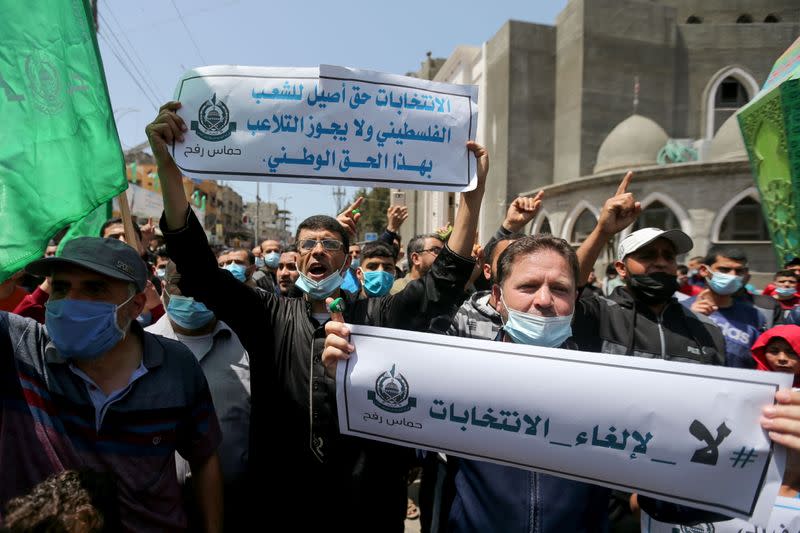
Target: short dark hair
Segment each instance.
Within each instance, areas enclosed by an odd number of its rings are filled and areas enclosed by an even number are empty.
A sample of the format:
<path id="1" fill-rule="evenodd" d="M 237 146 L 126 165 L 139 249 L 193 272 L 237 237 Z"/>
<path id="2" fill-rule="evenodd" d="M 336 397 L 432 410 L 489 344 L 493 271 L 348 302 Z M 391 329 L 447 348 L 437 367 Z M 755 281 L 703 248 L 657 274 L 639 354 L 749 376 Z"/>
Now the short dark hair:
<path id="1" fill-rule="evenodd" d="M 12 499 L 7 504 L 7 511 L 4 515 L 5 525 L 9 531 L 72 531 L 78 521 L 85 522 L 88 517 L 91 521 L 91 532 L 110 531 L 118 531 L 121 527 L 118 509 L 117 483 L 114 474 L 83 469 L 78 471 L 74 470 L 67 470 L 52 475 L 34 487 L 29 494 Z"/>
<path id="2" fill-rule="evenodd" d="M 605 269 L 605 275 L 608 276 L 617 276 L 618 274 L 617 270 L 616 269 L 615 263 L 608 263 Z"/>
<path id="3" fill-rule="evenodd" d="M 689 274 L 688 273 L 688 266 L 686 265 L 681 264 L 677 266 L 677 270 L 678 274 L 683 275 Z"/>
<path id="4" fill-rule="evenodd" d="M 515 241 L 526 236 L 526 234 L 517 232 L 502 236 L 500 239 L 492 239 L 489 241 L 484 249 L 484 259 L 483 264 L 492 265 L 493 260 L 497 246 L 499 243 L 507 241 Z"/>
<path id="5" fill-rule="evenodd" d="M 548 234 L 537 234 L 524 237 L 511 243 L 502 253 L 498 260 L 498 271 L 495 275 L 499 286 L 510 275 L 513 264 L 518 256 L 532 254 L 544 250 L 551 250 L 564 257 L 568 264 L 577 289 L 580 270 L 576 253 L 572 246 L 564 239 L 554 237 Z"/>
<path id="6" fill-rule="evenodd" d="M 362 248 L 360 256 L 362 263 L 367 259 L 378 257 L 396 259 L 395 248 L 387 243 L 380 241 L 373 241 L 365 244 Z"/>
<path id="7" fill-rule="evenodd" d="M 716 262 L 718 257 L 723 257 L 747 264 L 748 260 L 746 253 L 742 250 L 734 247 L 712 246 L 703 260 L 703 264 L 710 266 Z"/>
<path id="8" fill-rule="evenodd" d="M 797 280 L 798 278 L 796 274 L 793 270 L 789 269 L 782 269 L 784 270 L 777 271 L 774 277 L 775 280 L 779 277 L 791 277 L 796 279 Z"/>
<path id="9" fill-rule="evenodd" d="M 703 262 L 705 259 L 705 257 L 701 256 L 694 256 L 690 258 L 689 261 L 694 261 Z"/>
<path id="10" fill-rule="evenodd" d="M 103 225 L 100 230 L 99 237 L 103 237 L 106 229 L 111 225 L 120 224 L 124 226 L 123 219 L 119 217 L 108 219 Z M 141 230 L 136 222 L 132 222 L 132 226 L 138 237 L 141 242 L 142 236 Z"/>
<path id="11" fill-rule="evenodd" d="M 164 258 L 169 259 L 169 254 L 166 246 L 162 245 L 157 248 L 156 252 L 156 256 L 160 258 Z"/>
<path id="12" fill-rule="evenodd" d="M 411 257 L 412 253 L 418 253 L 422 252 L 425 248 L 425 240 L 429 238 L 434 238 L 440 241 L 444 242 L 437 233 L 430 233 L 426 234 L 422 234 L 414 236 L 409 242 L 407 246 L 407 257 L 409 261 Z"/>
<path id="13" fill-rule="evenodd" d="M 338 234 L 343 245 L 343 250 L 346 254 L 350 244 L 349 236 L 340 223 L 335 218 L 324 215 L 314 215 L 303 220 L 297 228 L 295 236 L 295 241 L 299 241 L 300 232 L 305 229 L 310 230 L 326 230 Z"/>
<path id="14" fill-rule="evenodd" d="M 228 253 L 240 252 L 245 252 L 247 255 L 248 260 L 250 264 L 251 265 L 255 264 L 255 256 L 250 249 L 242 248 L 235 248 L 231 250 L 230 249 Z"/>

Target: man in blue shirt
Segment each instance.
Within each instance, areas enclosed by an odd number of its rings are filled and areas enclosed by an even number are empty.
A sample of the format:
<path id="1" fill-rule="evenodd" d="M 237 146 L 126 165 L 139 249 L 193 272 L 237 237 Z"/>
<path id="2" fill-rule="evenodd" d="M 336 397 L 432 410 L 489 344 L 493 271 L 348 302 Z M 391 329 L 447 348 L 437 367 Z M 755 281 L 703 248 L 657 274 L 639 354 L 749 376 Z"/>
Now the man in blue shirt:
<path id="1" fill-rule="evenodd" d="M 726 366 L 755 369 L 755 364 L 750 352 L 750 348 L 765 327 L 765 319 L 749 301 L 733 297 L 744 285 L 744 278 L 748 272 L 747 258 L 743 251 L 733 248 L 712 247 L 699 268 L 699 273 L 705 280 L 707 288 L 697 295 L 681 302 L 695 312 L 705 314 L 716 323 L 722 332 L 726 342 Z"/>

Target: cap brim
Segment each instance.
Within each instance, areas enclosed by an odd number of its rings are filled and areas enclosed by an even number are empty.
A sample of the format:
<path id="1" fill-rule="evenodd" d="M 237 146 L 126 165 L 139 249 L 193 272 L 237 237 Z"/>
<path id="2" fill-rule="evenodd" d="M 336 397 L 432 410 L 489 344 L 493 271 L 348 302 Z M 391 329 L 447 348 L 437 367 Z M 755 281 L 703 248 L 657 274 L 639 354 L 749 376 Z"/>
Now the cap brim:
<path id="1" fill-rule="evenodd" d="M 82 268 L 119 280 L 134 283 L 140 291 L 144 288 L 138 286 L 137 282 L 133 277 L 124 275 L 118 270 L 102 265 L 97 264 L 87 261 L 80 261 L 58 257 L 49 257 L 37 260 L 27 265 L 24 270 L 29 273 L 36 276 L 43 277 L 52 275 L 53 271 L 60 267 L 69 266 L 75 266 Z"/>
<path id="2" fill-rule="evenodd" d="M 657 235 L 648 241 L 642 244 L 639 248 L 648 244 L 660 238 L 664 238 L 672 242 L 676 249 L 676 254 L 679 255 L 687 253 L 692 250 L 694 244 L 692 239 L 687 234 L 680 230 L 673 229 L 671 230 L 667 230 Z"/>

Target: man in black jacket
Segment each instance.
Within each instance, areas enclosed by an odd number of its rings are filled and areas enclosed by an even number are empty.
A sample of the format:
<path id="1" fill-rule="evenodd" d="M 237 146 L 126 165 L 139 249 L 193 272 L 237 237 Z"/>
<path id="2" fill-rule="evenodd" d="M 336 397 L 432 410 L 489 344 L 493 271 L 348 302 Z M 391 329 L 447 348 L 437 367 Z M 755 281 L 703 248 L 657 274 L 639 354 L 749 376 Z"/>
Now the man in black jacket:
<path id="1" fill-rule="evenodd" d="M 691 238 L 680 230 L 665 231 L 657 228 L 644 228 L 633 232 L 620 242 L 615 267 L 625 285 L 617 288 L 608 298 L 596 295 L 577 300 L 573 322 L 573 337 L 581 350 L 703 364 L 725 365 L 725 343 L 721 331 L 712 321 L 685 308 L 672 296 L 677 289 L 677 255 L 689 252 L 693 246 Z M 586 280 L 601 250 L 614 235 L 633 223 L 641 212 L 641 206 L 627 190 L 633 175 L 628 172 L 613 197 L 606 201 L 594 230 L 577 251 L 581 270 L 580 279 Z M 649 515 L 664 522 L 687 524 L 703 521 L 726 520 L 723 516 L 641 497 L 638 502 Z"/>
<path id="2" fill-rule="evenodd" d="M 165 209 L 161 224 L 171 256 L 182 276 L 180 290 L 204 303 L 235 331 L 251 355 L 253 438 L 250 445 L 253 483 L 273 483 L 278 499 L 269 505 L 293 516 L 304 529 L 327 528 L 354 531 L 403 531 L 407 500 L 405 476 L 412 456 L 411 450 L 338 434 L 334 381 L 325 375 L 320 356 L 325 335 L 322 326 L 329 318 L 324 298 L 338 295 L 343 272 L 349 267 L 348 235 L 334 218 L 322 216 L 311 217 L 299 225 L 296 237 L 300 254 L 298 286 L 307 294 L 302 298 L 281 298 L 236 282 L 231 275 L 218 269 L 202 228 L 185 201 L 180 172 L 166 149 L 169 143 L 182 140 L 186 125 L 175 112 L 181 106 L 177 101 L 163 105 L 156 120 L 146 128 L 161 178 Z M 412 283 L 399 295 L 349 301 L 344 316 L 348 322 L 407 329 L 424 329 L 431 318 L 452 309 L 475 265 L 470 256 L 489 164 L 486 149 L 471 141 L 467 146 L 477 159 L 478 183 L 475 190 L 463 193 L 452 236 L 426 277 Z M 264 458 L 263 438 L 268 436 L 273 453 Z M 350 209 L 345 215 L 353 224 L 356 217 Z"/>

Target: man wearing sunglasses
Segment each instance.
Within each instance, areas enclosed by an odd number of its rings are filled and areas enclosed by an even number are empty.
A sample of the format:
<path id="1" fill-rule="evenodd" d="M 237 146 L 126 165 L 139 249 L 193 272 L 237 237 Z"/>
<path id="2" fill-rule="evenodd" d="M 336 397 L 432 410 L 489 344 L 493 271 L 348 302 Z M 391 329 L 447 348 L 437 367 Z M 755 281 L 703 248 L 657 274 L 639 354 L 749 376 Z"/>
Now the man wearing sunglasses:
<path id="1" fill-rule="evenodd" d="M 176 112 L 181 103 L 171 102 L 161 107 L 158 117 L 146 129 L 161 179 L 165 210 L 161 223 L 171 257 L 182 274 L 180 292 L 202 302 L 235 331 L 251 356 L 252 388 L 250 462 L 254 488 L 268 480 L 278 490 L 270 506 L 295 517 L 304 529 L 329 528 L 333 530 L 403 532 L 407 504 L 405 476 L 414 451 L 377 442 L 343 436 L 338 433 L 334 380 L 327 377 L 320 357 L 325 336 L 323 325 L 330 317 L 324 300 L 339 296 L 344 273 L 350 265 L 349 235 L 342 223 L 328 216 L 316 215 L 301 222 L 296 231 L 299 276 L 296 284 L 304 293 L 303 298 L 284 298 L 237 283 L 231 275 L 218 269 L 203 230 L 186 201 L 180 172 L 167 150 L 172 141 L 182 141 L 186 125 Z M 453 233 L 426 276 L 410 284 L 401 294 L 358 300 L 346 295 L 345 319 L 351 323 L 409 329 L 423 329 L 431 319 L 455 307 L 474 266 L 471 253 L 488 167 L 488 154 L 482 146 L 470 141 L 467 146 L 477 160 L 478 184 L 474 190 L 463 193 Z M 351 228 L 355 225 L 357 202 L 342 214 Z M 261 508 L 253 505 L 253 518 L 262 518 Z M 270 458 L 263 456 L 268 438 Z"/>
<path id="2" fill-rule="evenodd" d="M 391 293 L 395 294 L 403 290 L 411 281 L 422 278 L 430 269 L 439 254 L 444 247 L 444 243 L 437 234 L 433 233 L 432 234 L 418 235 L 411 239 L 407 247 L 407 253 L 409 268 L 409 273 L 404 277 L 394 282 Z"/>

